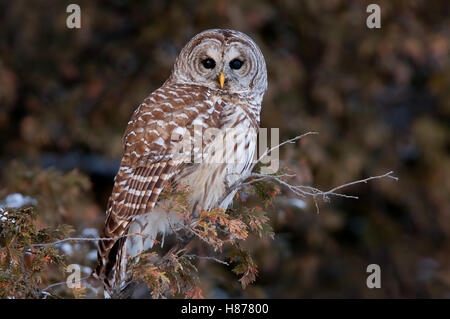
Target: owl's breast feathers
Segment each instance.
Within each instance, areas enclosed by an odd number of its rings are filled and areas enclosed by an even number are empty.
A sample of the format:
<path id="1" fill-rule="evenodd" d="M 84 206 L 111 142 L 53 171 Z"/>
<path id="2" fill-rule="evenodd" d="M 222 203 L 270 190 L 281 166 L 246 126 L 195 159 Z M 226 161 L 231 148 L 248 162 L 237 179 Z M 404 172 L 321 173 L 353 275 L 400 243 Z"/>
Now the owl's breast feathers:
<path id="1" fill-rule="evenodd" d="M 107 208 L 107 218 L 103 234 L 104 238 L 115 238 L 99 242 L 97 275 L 103 278 L 107 289 L 123 279 L 126 263 L 126 250 L 124 246 L 125 238 L 117 239 L 126 235 L 130 228 L 130 223 L 138 216 L 149 213 L 153 210 L 161 192 L 170 180 L 190 185 L 194 188 L 191 200 L 192 204 L 201 206 L 205 209 L 213 208 L 226 190 L 225 183 L 229 169 L 243 175 L 250 166 L 256 147 L 256 134 L 259 124 L 260 100 L 238 95 L 228 95 L 199 86 L 171 84 L 167 83 L 150 95 L 134 112 L 128 124 L 123 140 L 124 145 L 122 162 L 115 179 L 115 183 Z M 195 136 L 195 129 L 199 126 L 205 131 L 211 128 L 221 131 L 232 128 L 244 130 L 243 136 L 239 137 L 232 149 L 238 156 L 238 161 L 229 163 L 228 152 L 225 162 L 186 163 L 186 157 L 174 157 L 176 147 L 181 137 L 185 137 L 187 132 L 192 140 Z M 202 138 L 202 151 L 223 147 L 210 138 Z M 232 200 L 232 195 L 227 204 Z"/>

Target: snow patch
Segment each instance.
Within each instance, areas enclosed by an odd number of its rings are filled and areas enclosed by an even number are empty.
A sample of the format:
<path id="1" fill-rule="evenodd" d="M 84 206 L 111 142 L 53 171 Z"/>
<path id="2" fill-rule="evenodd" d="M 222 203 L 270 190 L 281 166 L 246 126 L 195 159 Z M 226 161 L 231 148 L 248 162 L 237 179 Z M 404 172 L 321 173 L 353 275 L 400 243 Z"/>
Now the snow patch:
<path id="1" fill-rule="evenodd" d="M 93 250 L 89 252 L 86 257 L 87 257 L 87 259 L 92 261 L 97 260 L 97 250 Z"/>
<path id="2" fill-rule="evenodd" d="M 300 199 L 296 198 L 290 198 L 288 201 L 289 204 L 297 208 L 301 209 L 305 209 L 307 207 L 307 203 L 304 201 Z"/>
<path id="3" fill-rule="evenodd" d="M 68 243 L 63 243 L 60 248 L 65 254 L 70 255 L 73 253 L 73 249 L 71 245 Z"/>
<path id="4" fill-rule="evenodd" d="M 0 208 L 5 207 L 16 208 L 20 208 L 27 205 L 37 205 L 37 201 L 31 197 L 29 196 L 25 196 L 19 193 L 13 193 L 15 194 L 10 194 L 6 196 L 6 198 L 2 201 L 0 201 Z"/>
<path id="5" fill-rule="evenodd" d="M 82 271 L 87 274 L 90 274 L 92 271 L 90 267 L 84 266 L 83 268 L 82 266 Z"/>
<path id="6" fill-rule="evenodd" d="M 92 237 L 97 238 L 99 237 L 99 233 L 97 229 L 93 228 L 87 228 L 83 230 L 81 234 L 81 237 Z"/>

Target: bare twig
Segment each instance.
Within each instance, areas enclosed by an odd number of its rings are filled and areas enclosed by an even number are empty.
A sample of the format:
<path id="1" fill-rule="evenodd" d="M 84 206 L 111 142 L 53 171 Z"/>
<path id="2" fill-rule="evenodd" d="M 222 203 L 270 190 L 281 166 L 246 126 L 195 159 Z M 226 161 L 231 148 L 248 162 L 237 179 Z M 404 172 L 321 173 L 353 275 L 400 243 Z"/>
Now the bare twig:
<path id="1" fill-rule="evenodd" d="M 221 203 L 232 193 L 239 189 L 261 181 L 270 180 L 274 181 L 287 188 L 296 195 L 303 198 L 310 197 L 313 199 L 317 212 L 319 212 L 318 202 L 317 201 L 318 197 L 321 197 L 323 201 L 328 201 L 330 196 L 334 196 L 351 199 L 358 199 L 358 196 L 342 194 L 335 191 L 337 191 L 355 184 L 366 183 L 372 180 L 384 178 L 390 178 L 395 180 L 399 179 L 393 175 L 393 171 L 391 171 L 382 175 L 374 176 L 364 179 L 351 182 L 338 186 L 327 191 L 321 191 L 321 190 L 310 186 L 302 185 L 293 185 L 283 180 L 283 178 L 297 176 L 294 174 L 283 174 L 277 175 L 254 173 L 253 170 L 258 163 L 269 153 L 278 148 L 288 143 L 293 143 L 298 140 L 309 135 L 318 134 L 317 132 L 308 132 L 285 141 L 267 150 L 260 156 L 258 160 L 253 163 L 249 171 L 250 173 L 236 180 L 233 184 L 228 186 L 228 190 L 222 198 L 220 202 Z"/>
<path id="2" fill-rule="evenodd" d="M 349 195 L 335 192 L 337 191 L 350 186 L 363 183 L 366 183 L 372 180 L 385 178 L 389 178 L 393 179 L 397 181 L 399 179 L 393 175 L 393 170 L 384 174 L 375 176 L 369 177 L 365 179 L 354 181 L 335 187 L 327 191 L 322 191 L 319 189 L 313 187 L 302 185 L 293 185 L 281 179 L 280 176 L 254 173 L 250 176 L 258 177 L 260 181 L 265 179 L 269 180 L 273 180 L 286 187 L 295 194 L 303 198 L 310 196 L 314 201 L 317 213 L 319 210 L 317 200 L 318 197 L 321 197 L 323 201 L 328 201 L 330 196 L 341 197 L 351 199 L 359 199 L 359 196 Z"/>
<path id="3" fill-rule="evenodd" d="M 310 132 L 312 131 L 308 132 L 285 141 L 271 148 L 266 150 L 258 159 L 259 160 L 255 161 L 251 167 L 250 172 L 252 172 L 256 165 L 260 162 L 261 162 L 264 157 L 268 154 L 274 150 L 275 150 L 286 144 L 291 143 L 293 143 L 300 139 L 301 139 L 309 135 L 317 135 L 320 133 L 316 132 Z"/>
<path id="4" fill-rule="evenodd" d="M 331 194 L 336 195 L 335 191 L 353 185 L 362 183 L 366 183 L 370 181 L 375 179 L 379 179 L 387 177 L 395 180 L 398 181 L 398 178 L 392 175 L 395 172 L 391 171 L 381 175 L 369 177 L 365 179 L 355 181 L 344 184 L 336 187 L 328 191 L 323 193 L 323 195 Z M 339 194 L 337 195 L 341 195 L 343 194 Z"/>
<path id="5" fill-rule="evenodd" d="M 47 290 L 60 286 L 65 285 L 67 284 L 66 280 L 65 282 L 60 282 L 52 284 L 43 289 L 40 290 L 40 292 L 43 296 L 44 295 L 43 299 L 47 299 L 47 297 L 52 295 L 51 293 L 47 292 Z M 82 282 L 90 278 L 90 276 L 86 276 L 82 278 L 79 278 L 81 279 L 75 281 L 71 281 L 71 283 L 75 284 L 76 283 Z"/>
<path id="6" fill-rule="evenodd" d="M 41 290 L 43 291 L 47 291 L 47 290 L 58 286 L 63 285 L 67 283 L 65 280 L 64 282 L 60 282 L 52 284 Z M 75 284 L 76 283 L 81 282 L 88 279 L 91 276 L 85 276 L 87 277 L 80 278 L 80 279 L 75 281 L 71 281 L 71 283 Z"/>
<path id="7" fill-rule="evenodd" d="M 275 177 L 267 177 L 270 176 L 275 176 L 273 175 L 267 175 L 263 178 L 256 181 L 244 182 L 252 177 L 256 176 L 252 173 L 257 164 L 261 162 L 266 155 L 275 150 L 286 144 L 290 143 L 294 143 L 299 140 L 309 135 L 316 135 L 320 133 L 311 131 L 306 133 L 299 135 L 291 139 L 289 139 L 275 146 L 268 149 L 253 163 L 248 171 L 249 173 L 243 176 L 237 180 L 231 185 L 227 185 L 228 189 L 226 193 L 219 202 L 222 206 L 223 201 L 231 194 L 238 189 L 253 183 L 264 180 L 269 179 Z M 287 173 L 285 176 L 288 176 Z M 295 175 L 288 175 L 293 176 Z"/>
<path id="8" fill-rule="evenodd" d="M 211 256 L 200 256 L 191 254 L 187 255 L 186 254 L 182 256 L 190 259 L 194 258 L 199 259 L 211 260 L 216 262 L 222 264 L 229 266 L 229 263 L 226 262 Z"/>
<path id="9" fill-rule="evenodd" d="M 132 236 L 137 236 L 148 237 L 148 236 L 143 234 L 137 233 L 130 233 L 119 237 L 105 238 L 86 237 L 82 237 L 78 238 L 76 237 L 64 238 L 64 239 L 49 243 L 39 244 L 34 244 L 31 246 L 36 247 L 44 247 L 52 245 L 56 245 L 69 241 L 101 241 L 116 240 L 127 237 Z"/>
<path id="10" fill-rule="evenodd" d="M 250 182 L 244 182 L 252 177 L 257 176 L 253 173 L 252 173 L 257 164 L 260 163 L 265 156 L 274 150 L 275 150 L 286 144 L 291 143 L 295 143 L 296 141 L 309 135 L 316 135 L 320 133 L 316 132 L 310 132 L 312 131 L 299 135 L 291 139 L 285 141 L 275 146 L 268 149 L 253 163 L 248 171 L 249 173 L 236 180 L 232 185 L 227 185 L 227 191 L 224 195 L 219 202 L 221 207 L 224 201 L 229 195 L 233 193 L 238 189 L 247 186 L 256 182 L 265 180 L 270 179 L 275 179 L 277 175 L 266 175 L 258 180 L 248 181 Z M 296 176 L 294 175 L 288 175 L 291 176 Z M 288 176 L 287 174 L 284 176 Z"/>

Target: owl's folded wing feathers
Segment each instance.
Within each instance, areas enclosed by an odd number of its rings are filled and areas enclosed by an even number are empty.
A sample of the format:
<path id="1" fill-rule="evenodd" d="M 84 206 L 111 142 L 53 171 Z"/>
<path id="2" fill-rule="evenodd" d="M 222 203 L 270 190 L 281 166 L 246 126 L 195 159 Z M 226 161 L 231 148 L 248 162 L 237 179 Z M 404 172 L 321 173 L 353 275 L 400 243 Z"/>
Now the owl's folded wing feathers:
<path id="1" fill-rule="evenodd" d="M 108 209 L 108 214 L 112 213 L 122 219 L 128 219 L 134 216 L 150 212 L 155 205 L 161 192 L 164 188 L 166 182 L 181 170 L 187 159 L 175 156 L 176 137 L 182 138 L 185 131 L 192 129 L 193 122 L 200 117 L 207 127 L 218 127 L 220 124 L 216 113 L 210 116 L 206 109 L 213 107 L 207 103 L 208 97 L 204 90 L 199 88 L 196 92 L 191 88 L 180 86 L 167 86 L 154 91 L 136 110 L 129 121 L 124 137 L 124 151 L 120 169 L 116 177 L 115 184 L 110 201 L 111 209 Z"/>
<path id="2" fill-rule="evenodd" d="M 105 240 L 99 241 L 98 257 L 99 263 L 95 272 L 99 276 L 104 278 L 106 286 L 113 286 L 115 282 L 120 282 L 122 249 L 125 237 L 120 240 L 116 239 L 127 234 L 130 223 L 134 217 L 151 212 L 166 184 L 173 177 L 182 171 L 186 163 L 185 158 L 176 156 L 177 135 L 180 139 L 186 130 L 191 130 L 200 118 L 206 127 L 220 127 L 218 116 L 219 112 L 207 112 L 215 105 L 208 101 L 208 96 L 204 88 L 167 85 L 153 92 L 134 112 L 128 124 L 123 140 L 124 147 L 122 160 L 107 207 L 107 216 L 103 234 L 103 238 L 112 238 L 116 240 Z"/>
<path id="3" fill-rule="evenodd" d="M 134 216 L 150 212 L 155 205 L 160 194 L 164 187 L 166 182 L 179 170 L 179 163 L 175 162 L 172 155 L 172 149 L 170 141 L 170 135 L 172 127 L 167 127 L 161 123 L 157 124 L 155 120 L 149 119 L 145 122 L 138 120 L 139 116 L 133 116 L 124 137 L 124 152 L 120 169 L 116 177 L 114 188 L 111 197 L 111 202 L 112 208 L 108 211 L 123 219 L 128 219 Z"/>

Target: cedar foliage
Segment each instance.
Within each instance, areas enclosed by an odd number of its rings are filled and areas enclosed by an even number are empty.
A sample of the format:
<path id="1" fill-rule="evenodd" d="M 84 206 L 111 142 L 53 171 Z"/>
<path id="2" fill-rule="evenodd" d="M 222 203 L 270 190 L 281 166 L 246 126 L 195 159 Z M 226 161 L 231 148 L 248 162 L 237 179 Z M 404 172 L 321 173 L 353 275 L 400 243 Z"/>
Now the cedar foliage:
<path id="1" fill-rule="evenodd" d="M 198 273 L 198 259 L 205 258 L 225 264 L 238 276 L 238 280 L 243 290 L 257 278 L 258 268 L 250 253 L 243 243 L 251 234 L 258 238 L 273 238 L 274 234 L 268 218 L 262 207 L 269 207 L 280 190 L 270 182 L 257 182 L 236 195 L 234 207 L 227 210 L 221 209 L 201 210 L 196 214 L 189 205 L 188 196 L 190 192 L 189 187 L 168 187 L 161 195 L 161 200 L 166 209 L 178 212 L 183 224 L 173 229 L 176 244 L 167 252 L 162 255 L 153 250 L 146 251 L 128 261 L 130 283 L 141 281 L 148 287 L 149 297 L 156 298 L 181 297 L 188 298 L 203 298 L 201 283 Z M 0 298 L 55 298 L 67 296 L 81 298 L 86 296 L 86 286 L 83 282 L 81 289 L 68 290 L 64 282 L 68 274 L 65 272 L 68 258 L 60 248 L 60 241 L 67 238 L 74 230 L 71 226 L 63 224 L 53 227 L 45 227 L 37 220 L 38 210 L 35 206 L 19 208 L 0 208 L 2 221 L 0 228 Z M 202 245 L 205 249 L 218 256 L 190 254 Z M 47 289 L 56 283 L 61 288 L 56 292 Z M 60 175 L 61 179 L 72 179 L 72 174 Z"/>
<path id="2" fill-rule="evenodd" d="M 4 209 L 0 208 L 0 214 L 2 218 L 2 222 L 0 225 L 0 298 L 41 298 L 47 295 L 43 286 L 52 279 L 49 275 L 50 268 L 57 268 L 61 274 L 64 273 L 65 261 L 65 256 L 57 249 L 53 245 L 43 246 L 36 246 L 38 245 L 59 240 L 67 236 L 72 230 L 71 226 L 61 225 L 54 229 L 38 227 L 36 223 L 36 213 L 35 208 L 31 207 L 17 209 Z"/>
<path id="3" fill-rule="evenodd" d="M 171 206 L 167 208 L 178 212 L 180 219 L 184 221 L 183 225 L 173 229 L 177 239 L 177 245 L 162 256 L 153 251 L 144 252 L 129 261 L 129 270 L 133 281 L 139 280 L 145 283 L 149 289 L 152 298 L 164 298 L 172 296 L 177 296 L 187 298 L 203 298 L 198 271 L 195 260 L 204 258 L 231 266 L 231 270 L 236 274 L 243 289 L 256 280 L 258 268 L 249 251 L 242 244 L 250 235 L 254 235 L 258 238 L 273 238 L 274 234 L 269 219 L 261 207 L 257 205 L 246 205 L 247 200 L 242 197 L 237 193 L 234 207 L 226 210 L 222 209 L 200 210 L 197 215 L 188 204 L 189 188 L 178 187 L 168 188 L 161 196 L 163 200 L 169 200 Z M 254 183 L 252 188 L 243 192 L 246 196 L 253 196 L 266 207 L 271 205 L 279 190 L 276 186 L 269 182 Z M 203 244 L 209 250 L 221 257 L 194 255 L 190 254 L 196 244 Z"/>

